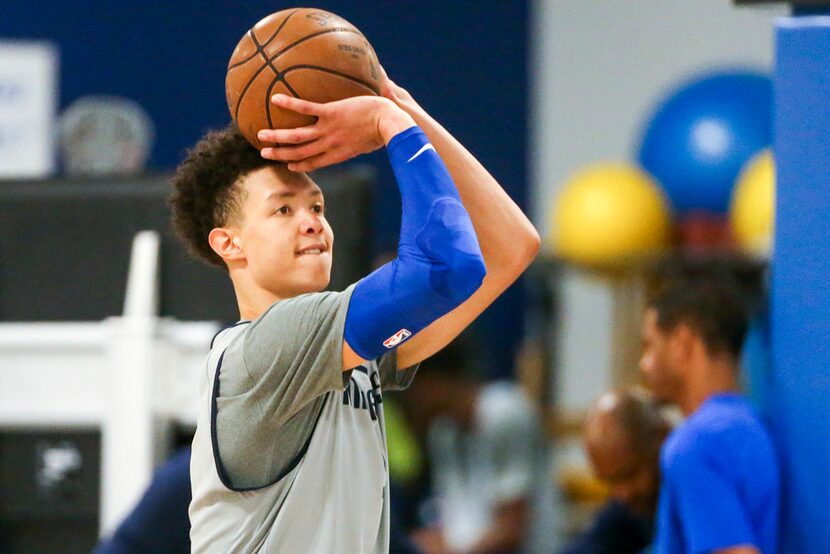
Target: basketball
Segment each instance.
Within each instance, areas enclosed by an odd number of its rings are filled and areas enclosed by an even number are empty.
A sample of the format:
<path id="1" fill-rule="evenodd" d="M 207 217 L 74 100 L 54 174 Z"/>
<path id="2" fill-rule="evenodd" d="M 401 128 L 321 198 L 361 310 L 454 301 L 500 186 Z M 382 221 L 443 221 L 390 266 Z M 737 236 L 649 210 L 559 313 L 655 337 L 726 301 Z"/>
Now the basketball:
<path id="1" fill-rule="evenodd" d="M 262 19 L 246 32 L 235 48 L 229 62 L 225 83 L 227 103 L 232 117 L 247 140 L 258 149 L 268 146 L 257 139 L 256 134 L 261 129 L 293 128 L 313 124 L 315 119 L 273 105 L 270 100 L 274 94 L 282 93 L 314 102 L 324 103 L 360 95 L 376 95 L 380 93 L 381 74 L 376 54 L 368 41 L 358 29 L 341 17 L 322 10 L 306 8 L 296 8 L 276 12 Z"/>

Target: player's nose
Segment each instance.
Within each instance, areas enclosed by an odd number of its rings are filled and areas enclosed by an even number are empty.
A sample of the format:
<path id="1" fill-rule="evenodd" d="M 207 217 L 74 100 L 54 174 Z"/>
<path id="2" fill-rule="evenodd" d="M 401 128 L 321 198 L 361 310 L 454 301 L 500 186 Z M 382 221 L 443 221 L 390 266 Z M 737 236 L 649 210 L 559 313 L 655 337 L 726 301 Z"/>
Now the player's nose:
<path id="1" fill-rule="evenodd" d="M 323 225 L 318 214 L 309 210 L 304 212 L 304 216 L 301 221 L 300 226 L 300 230 L 302 234 L 313 235 L 322 233 Z"/>

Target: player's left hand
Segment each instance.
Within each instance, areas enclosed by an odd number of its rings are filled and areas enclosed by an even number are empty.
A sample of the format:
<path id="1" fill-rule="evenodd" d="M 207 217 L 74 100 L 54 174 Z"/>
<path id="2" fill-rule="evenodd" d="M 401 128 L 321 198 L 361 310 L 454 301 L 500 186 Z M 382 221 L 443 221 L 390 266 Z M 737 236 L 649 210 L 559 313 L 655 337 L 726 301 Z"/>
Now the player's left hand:
<path id="1" fill-rule="evenodd" d="M 408 91 L 391 80 L 382 65 L 379 68 L 381 76 L 380 81 L 380 95 L 391 100 L 399 105 L 408 101 L 414 101 Z"/>
<path id="2" fill-rule="evenodd" d="M 382 147 L 395 135 L 415 124 L 411 117 L 388 98 L 369 96 L 359 96 L 323 104 L 311 102 L 278 93 L 272 99 L 274 105 L 318 118 L 313 125 L 292 129 L 267 129 L 259 131 L 258 138 L 264 142 L 276 143 L 280 146 L 263 148 L 261 154 L 264 158 L 286 162 L 291 171 L 305 172 L 341 162 Z"/>

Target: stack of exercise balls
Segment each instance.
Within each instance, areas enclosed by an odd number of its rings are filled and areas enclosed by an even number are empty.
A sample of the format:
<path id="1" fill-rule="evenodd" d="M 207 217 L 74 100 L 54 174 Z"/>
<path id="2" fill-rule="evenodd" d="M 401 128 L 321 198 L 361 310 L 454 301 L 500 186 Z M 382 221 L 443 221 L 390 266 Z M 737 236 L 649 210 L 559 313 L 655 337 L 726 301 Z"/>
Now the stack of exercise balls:
<path id="1" fill-rule="evenodd" d="M 558 255 L 575 263 L 598 268 L 618 268 L 663 250 L 669 243 L 671 232 L 671 220 L 668 204 L 661 189 L 646 172 L 631 163 L 598 163 L 579 172 L 568 181 L 555 206 L 552 229 Z"/>
<path id="2" fill-rule="evenodd" d="M 774 227 L 775 197 L 775 169 L 773 156 L 771 150 L 764 150 L 749 161 L 742 170 L 732 194 L 729 216 L 731 228 L 738 243 L 747 255 L 766 260 L 772 252 L 772 243 Z"/>
<path id="3" fill-rule="evenodd" d="M 611 269 L 659 254 L 672 246 L 695 250 L 738 248 L 750 256 L 767 257 L 771 248 L 774 206 L 774 169 L 770 148 L 772 137 L 772 86 L 768 77 L 752 72 L 730 71 L 705 74 L 682 84 L 659 103 L 647 119 L 636 148 L 636 162 L 594 164 L 573 175 L 565 184 L 554 206 L 551 228 L 553 249 L 559 257 L 589 267 Z"/>

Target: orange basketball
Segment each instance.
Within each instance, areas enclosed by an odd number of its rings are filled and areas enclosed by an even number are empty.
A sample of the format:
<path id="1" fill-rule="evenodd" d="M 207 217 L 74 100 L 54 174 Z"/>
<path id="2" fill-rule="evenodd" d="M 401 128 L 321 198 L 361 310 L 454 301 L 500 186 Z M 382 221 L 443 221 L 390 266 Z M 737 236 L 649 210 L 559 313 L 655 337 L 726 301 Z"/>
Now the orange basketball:
<path id="1" fill-rule="evenodd" d="M 225 85 L 227 102 L 232 117 L 247 140 L 259 150 L 263 145 L 255 136 L 260 129 L 291 128 L 313 124 L 313 118 L 274 106 L 269 100 L 274 94 L 281 93 L 311 101 L 324 103 L 358 95 L 377 95 L 380 91 L 381 77 L 377 57 L 370 43 L 358 29 L 339 16 L 319 9 L 297 8 L 279 11 L 262 19 L 244 35 L 236 47 L 229 62 Z"/>

